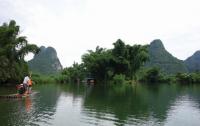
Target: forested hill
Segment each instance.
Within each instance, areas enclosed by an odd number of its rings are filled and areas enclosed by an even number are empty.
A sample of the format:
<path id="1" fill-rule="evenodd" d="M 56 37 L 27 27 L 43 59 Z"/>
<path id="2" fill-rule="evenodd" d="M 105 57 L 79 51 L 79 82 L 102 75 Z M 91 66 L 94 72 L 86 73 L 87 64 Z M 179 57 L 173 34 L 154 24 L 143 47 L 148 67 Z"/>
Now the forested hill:
<path id="1" fill-rule="evenodd" d="M 45 74 L 53 74 L 58 73 L 61 69 L 62 71 L 62 66 L 60 62 L 58 56 L 57 58 L 57 53 L 55 49 L 51 47 L 46 48 L 43 46 L 41 47 L 40 48 L 40 52 L 34 56 L 34 58 L 32 60 L 28 61 L 29 69 L 34 72 L 36 73 Z"/>
<path id="2" fill-rule="evenodd" d="M 165 48 L 161 40 L 157 39 L 153 41 L 152 41 L 148 47 L 149 55 L 149 60 L 145 65 L 145 66 L 150 67 L 158 67 L 165 73 L 170 74 L 174 74 L 178 72 L 187 72 L 187 69 L 183 61 L 180 60 L 170 54 Z"/>
<path id="3" fill-rule="evenodd" d="M 185 63 L 189 71 L 189 72 L 193 72 L 200 71 L 200 51 L 195 52 L 191 57 L 190 57 L 185 60 Z"/>

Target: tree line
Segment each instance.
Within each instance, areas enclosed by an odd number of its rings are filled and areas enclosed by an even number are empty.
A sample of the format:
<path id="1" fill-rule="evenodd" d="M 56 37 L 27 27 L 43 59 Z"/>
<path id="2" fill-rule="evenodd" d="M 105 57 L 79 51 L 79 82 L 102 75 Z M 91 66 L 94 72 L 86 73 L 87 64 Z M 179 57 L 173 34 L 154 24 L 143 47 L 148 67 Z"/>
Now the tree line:
<path id="1" fill-rule="evenodd" d="M 196 83 L 200 83 L 200 72 L 188 73 L 183 73 L 169 74 L 165 73 L 158 67 L 148 67 L 143 64 L 149 61 L 149 57 L 148 46 L 150 45 L 131 45 L 125 44 L 122 40 L 118 39 L 113 45 L 114 47 L 111 49 L 107 49 L 97 46 L 95 50 L 90 50 L 82 56 L 82 64 L 75 63 L 70 67 L 65 68 L 62 72 L 60 78 L 57 78 L 58 82 L 64 83 L 68 83 L 77 82 L 77 80 L 82 80 L 86 77 L 94 77 L 97 81 L 107 83 L 121 84 L 122 83 L 135 83 L 139 82 L 144 83 L 179 83 L 183 84 L 184 83 L 189 84 Z"/>
<path id="2" fill-rule="evenodd" d="M 62 75 L 69 80 L 74 81 L 78 79 L 83 79 L 83 77 L 87 76 L 94 77 L 97 81 L 104 82 L 123 76 L 125 78 L 123 79 L 132 80 L 137 80 L 137 78 L 136 74 L 148 59 L 148 54 L 147 45 L 131 45 L 125 44 L 122 40 L 118 39 L 113 45 L 114 47 L 111 49 L 107 49 L 97 46 L 95 50 L 88 50 L 88 52 L 83 55 L 82 56 L 82 63 L 80 64 L 74 63 L 73 67 L 66 68 L 62 71 Z M 64 77 L 60 80 L 64 81 Z"/>

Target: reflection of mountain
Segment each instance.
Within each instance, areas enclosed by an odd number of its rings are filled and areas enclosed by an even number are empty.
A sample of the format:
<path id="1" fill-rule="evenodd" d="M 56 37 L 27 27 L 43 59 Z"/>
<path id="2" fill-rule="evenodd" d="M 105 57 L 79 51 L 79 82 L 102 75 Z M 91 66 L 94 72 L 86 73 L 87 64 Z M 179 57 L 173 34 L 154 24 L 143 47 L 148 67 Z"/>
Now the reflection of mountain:
<path id="1" fill-rule="evenodd" d="M 140 85 L 138 85 L 132 88 L 128 86 L 122 87 L 118 87 L 116 86 L 110 89 L 103 88 L 99 88 L 95 87 L 90 94 L 90 95 L 85 98 L 84 107 L 84 113 L 91 118 L 94 117 L 99 119 L 108 120 L 112 118 L 116 123 L 116 125 L 120 125 L 128 123 L 129 124 L 133 125 L 134 121 L 128 121 L 131 117 L 131 119 L 135 118 L 137 120 L 143 120 L 143 122 L 148 122 L 149 118 L 153 118 L 159 122 L 163 122 L 166 118 L 168 110 L 173 102 L 174 102 L 178 94 L 178 90 L 177 87 L 169 86 L 168 85 L 154 86 L 145 87 Z M 113 115 L 111 117 L 111 114 L 115 114 Z"/>

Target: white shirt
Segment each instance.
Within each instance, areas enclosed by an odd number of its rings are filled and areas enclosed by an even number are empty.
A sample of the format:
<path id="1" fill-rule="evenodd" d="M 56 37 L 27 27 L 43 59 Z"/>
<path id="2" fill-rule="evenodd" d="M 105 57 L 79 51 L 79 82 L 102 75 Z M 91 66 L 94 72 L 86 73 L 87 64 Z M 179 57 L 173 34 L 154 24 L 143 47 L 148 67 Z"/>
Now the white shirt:
<path id="1" fill-rule="evenodd" d="M 28 82 L 30 79 L 27 75 L 24 79 L 23 84 L 28 84 Z"/>

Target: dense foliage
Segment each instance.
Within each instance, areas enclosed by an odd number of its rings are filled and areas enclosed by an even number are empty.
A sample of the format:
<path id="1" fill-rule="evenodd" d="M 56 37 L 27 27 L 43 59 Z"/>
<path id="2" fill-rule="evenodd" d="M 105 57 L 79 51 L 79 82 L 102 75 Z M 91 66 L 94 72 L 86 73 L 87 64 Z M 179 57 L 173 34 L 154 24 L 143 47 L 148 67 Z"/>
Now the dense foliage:
<path id="1" fill-rule="evenodd" d="M 6 83 L 16 83 L 20 82 L 23 78 L 25 74 L 28 74 L 28 68 L 27 64 L 24 60 L 24 56 L 28 54 L 29 52 L 36 53 L 40 50 L 38 48 L 36 45 L 32 44 L 28 44 L 28 41 L 27 41 L 25 36 L 20 36 L 20 28 L 13 19 L 9 22 L 9 24 L 5 23 L 1 26 L 0 27 L 0 71 L 0 82 L 1 84 Z"/>
<path id="2" fill-rule="evenodd" d="M 126 79 L 125 75 L 121 74 L 116 74 L 113 78 L 111 82 L 111 83 L 119 85 L 124 84 L 126 83 Z"/>
<path id="3" fill-rule="evenodd" d="M 141 82 L 150 83 L 171 83 L 188 84 L 199 84 L 200 82 L 200 74 L 199 72 L 193 73 L 178 73 L 175 75 L 167 75 L 161 72 L 159 68 L 155 67 L 151 68 L 146 69 L 148 68 L 146 68 L 141 70 L 140 73 L 139 81 Z"/>
<path id="4" fill-rule="evenodd" d="M 62 72 L 61 71 L 61 75 L 57 76 L 56 81 L 60 83 L 75 83 L 79 82 L 84 79 L 85 75 L 86 77 L 86 72 L 84 68 L 84 65 L 83 64 L 79 64 L 74 62 L 73 66 L 64 68 Z"/>
<path id="5" fill-rule="evenodd" d="M 193 84 L 198 83 L 199 85 L 200 81 L 200 73 L 179 73 L 176 75 L 177 81 L 178 82 L 184 84 Z"/>
<path id="6" fill-rule="evenodd" d="M 45 84 L 54 83 L 56 78 L 55 75 L 50 75 L 52 76 L 37 73 L 33 73 L 31 77 L 32 81 L 34 85 L 37 84 Z"/>
<path id="7" fill-rule="evenodd" d="M 95 50 L 96 51 L 90 50 L 87 53 L 82 56 L 82 62 L 84 62 L 80 64 L 74 63 L 72 67 L 68 67 L 63 70 L 61 76 L 56 80 L 63 83 L 70 82 L 76 82 L 83 79 L 88 77 L 90 78 L 94 78 L 98 81 L 103 82 L 101 81 L 106 81 L 115 80 L 113 81 L 115 84 L 116 80 L 125 81 L 125 79 L 129 79 L 130 80 L 136 79 L 136 74 L 137 72 L 140 68 L 148 59 L 148 55 L 147 46 L 137 45 L 127 45 L 122 41 L 119 39 L 113 44 L 115 48 L 111 49 L 107 49 L 97 46 Z"/>
<path id="8" fill-rule="evenodd" d="M 122 41 L 119 39 L 113 44 L 115 48 L 107 50 L 99 47 L 97 47 L 95 51 L 90 51 L 82 56 L 82 60 L 84 65 L 85 65 L 86 70 L 88 71 L 99 80 L 106 80 L 111 79 L 117 74 L 123 74 L 129 79 L 136 79 L 136 73 L 140 68 L 148 59 L 148 57 L 147 46 L 137 45 L 127 45 Z"/>
<path id="9" fill-rule="evenodd" d="M 145 68 L 141 70 L 139 76 L 140 76 L 139 79 L 140 82 L 151 83 L 168 83 L 172 81 L 173 81 L 173 76 L 168 76 L 165 74 L 161 72 L 160 68 L 156 67 L 151 67 L 153 68 Z"/>

